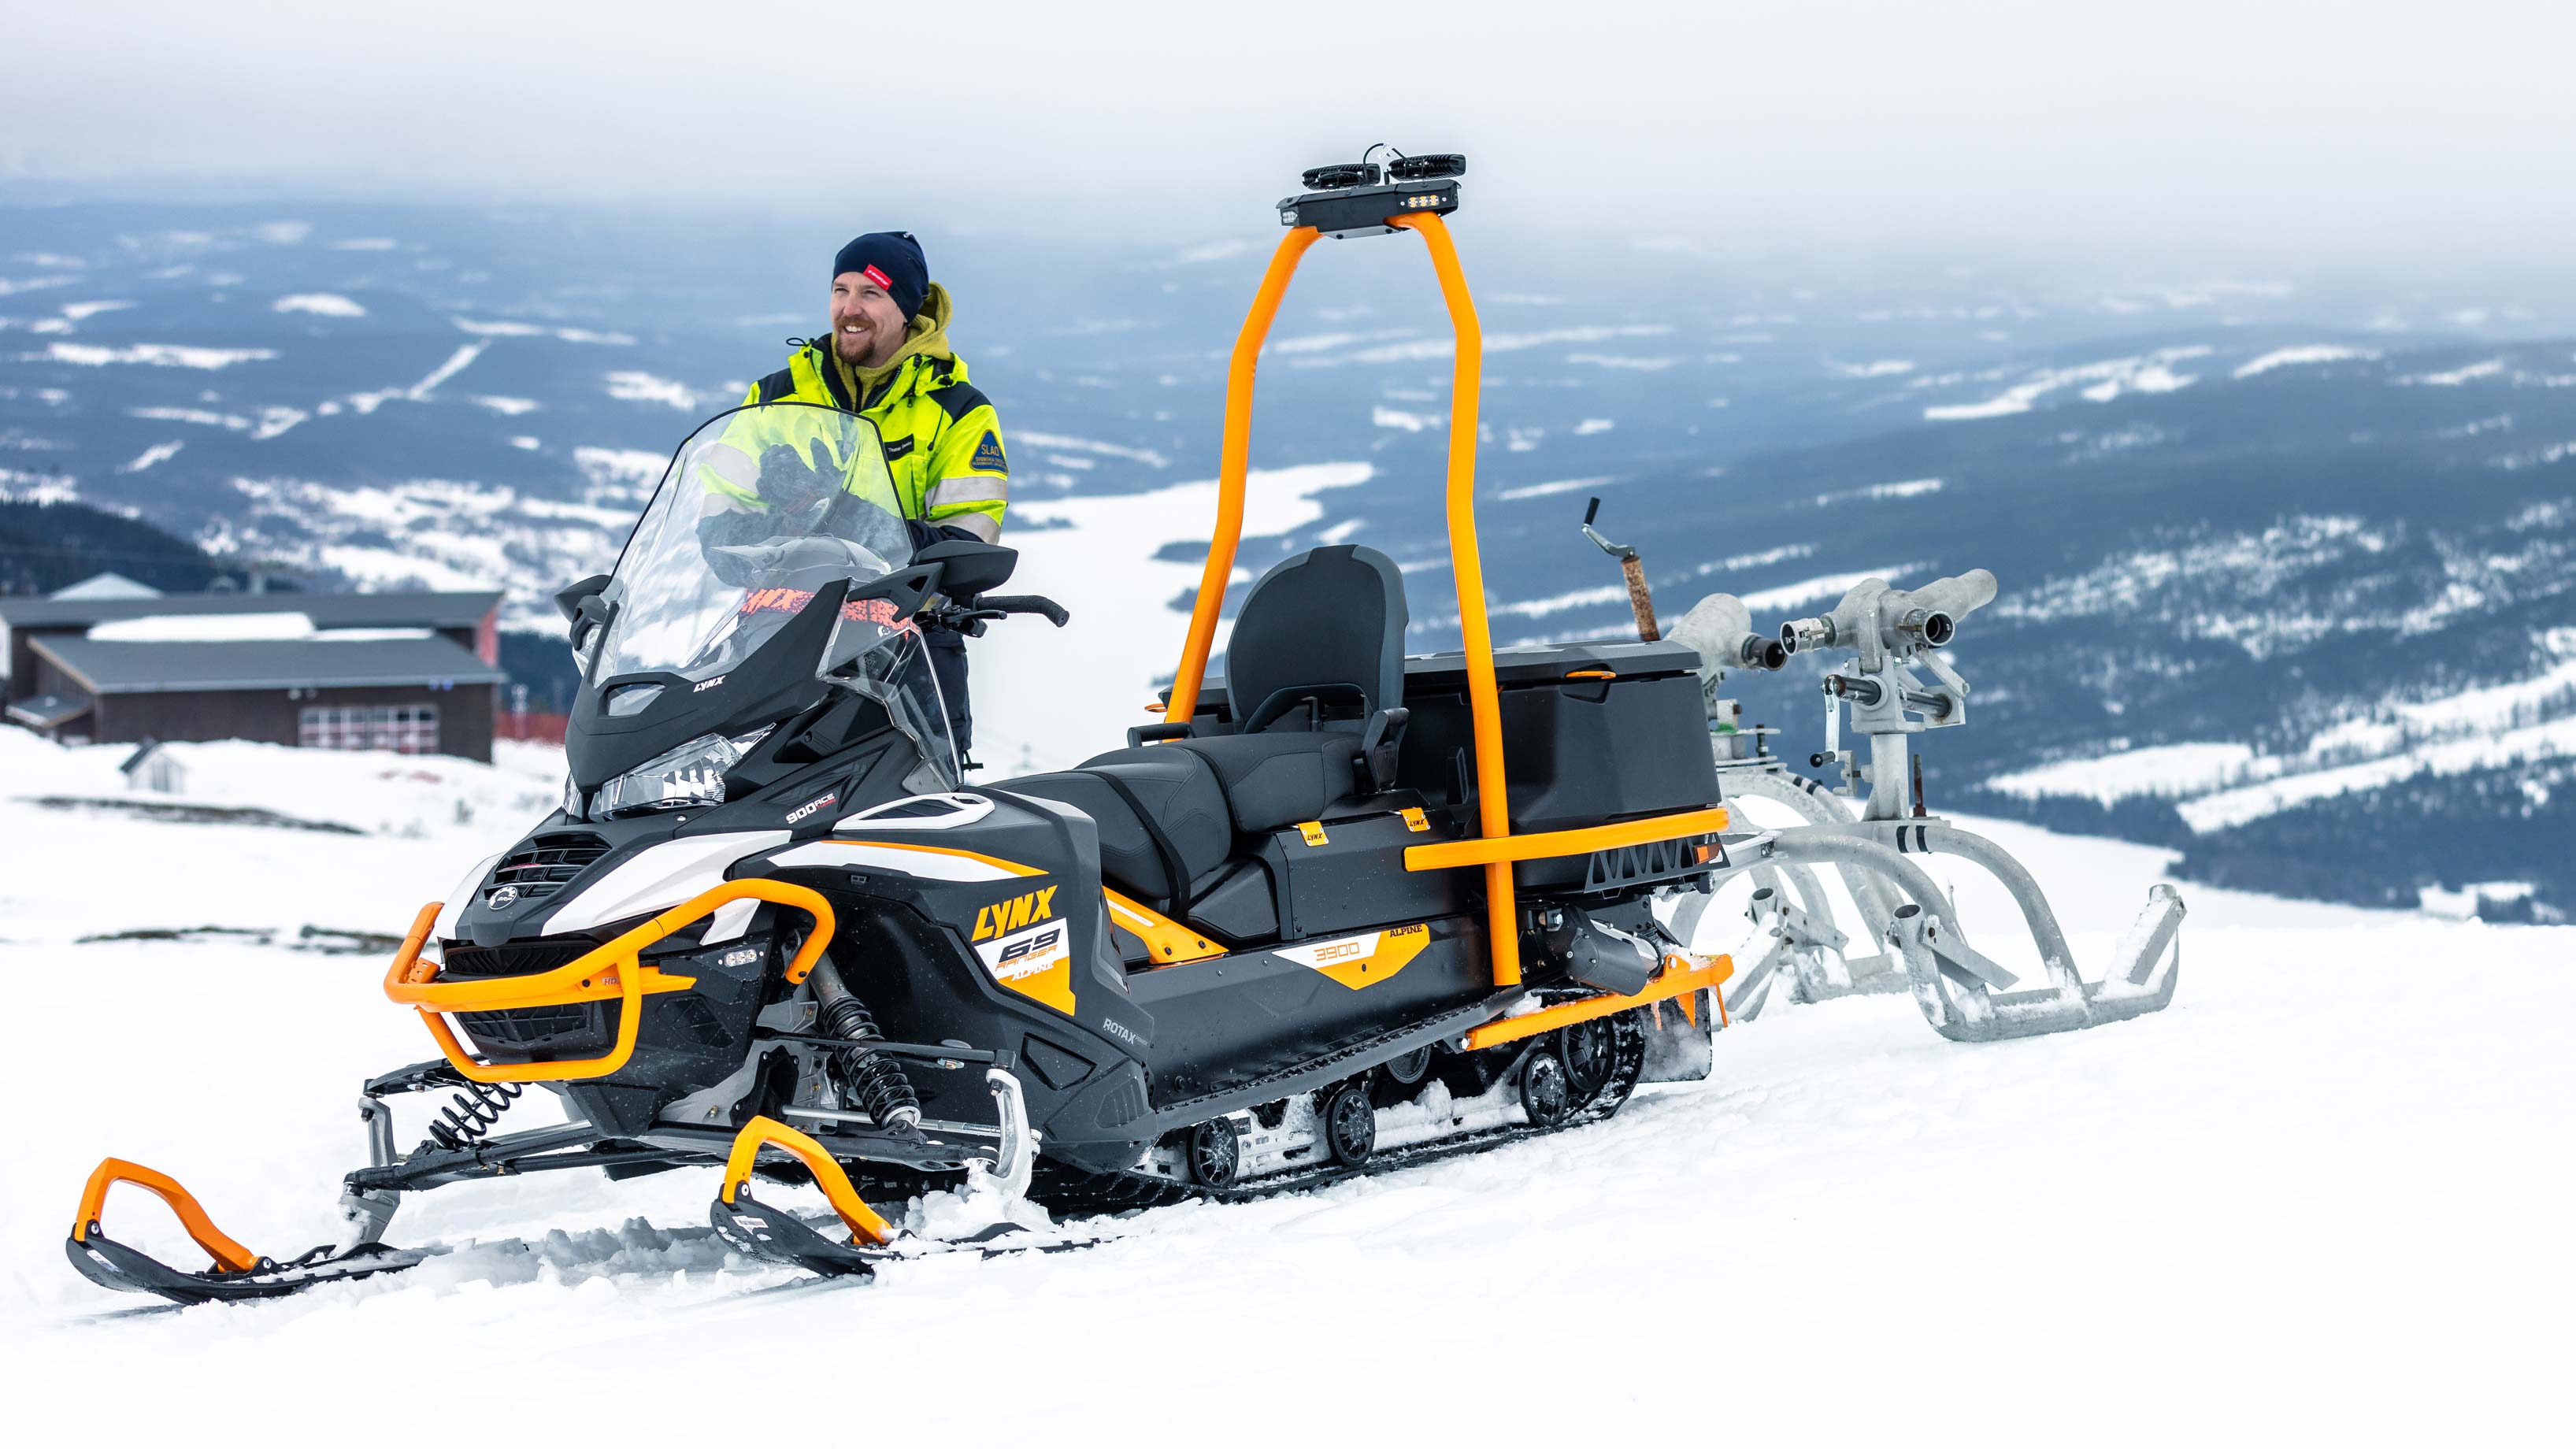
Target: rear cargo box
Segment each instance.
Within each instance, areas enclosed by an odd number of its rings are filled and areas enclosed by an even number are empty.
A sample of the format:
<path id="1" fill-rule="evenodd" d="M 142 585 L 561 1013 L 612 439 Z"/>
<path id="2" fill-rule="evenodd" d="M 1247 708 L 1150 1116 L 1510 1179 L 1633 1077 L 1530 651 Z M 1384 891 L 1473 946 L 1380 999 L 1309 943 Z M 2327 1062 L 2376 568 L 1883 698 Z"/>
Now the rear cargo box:
<path id="1" fill-rule="evenodd" d="M 1714 805 L 1719 793 L 1693 651 L 1667 643 L 1595 643 L 1497 651 L 1495 658 L 1512 827 L 1516 834 L 1561 830 Z M 1412 712 L 1399 760 L 1398 787 L 1418 791 L 1432 804 L 1459 807 L 1472 822 L 1476 798 L 1472 729 L 1463 654 L 1449 653 L 1407 658 L 1404 705 Z M 1584 858 L 1523 864 L 1515 877 L 1526 889 L 1564 888 L 1583 884 Z M 1227 718 L 1223 681 L 1211 678 L 1200 695 L 1201 718 Z"/>

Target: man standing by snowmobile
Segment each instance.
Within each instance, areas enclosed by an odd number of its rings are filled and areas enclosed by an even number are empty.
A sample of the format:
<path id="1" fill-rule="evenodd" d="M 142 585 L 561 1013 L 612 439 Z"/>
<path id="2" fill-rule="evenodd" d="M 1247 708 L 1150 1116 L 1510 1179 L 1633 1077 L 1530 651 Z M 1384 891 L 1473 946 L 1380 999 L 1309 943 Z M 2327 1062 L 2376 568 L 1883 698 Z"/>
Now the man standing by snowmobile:
<path id="1" fill-rule="evenodd" d="M 755 382 L 744 405 L 790 400 L 831 406 L 857 413 L 876 425 L 914 549 L 943 540 L 996 541 L 1008 503 L 1008 468 L 996 412 L 949 346 L 946 329 L 954 308 L 946 289 L 929 279 L 923 249 L 909 232 L 880 232 L 859 236 L 840 249 L 832 264 L 828 337 L 801 341 L 785 367 Z M 927 630 L 925 635 L 961 758 L 972 742 L 964 637 L 951 630 Z M 728 496 L 708 499 L 712 509 L 766 510 L 756 492 L 710 483 Z"/>

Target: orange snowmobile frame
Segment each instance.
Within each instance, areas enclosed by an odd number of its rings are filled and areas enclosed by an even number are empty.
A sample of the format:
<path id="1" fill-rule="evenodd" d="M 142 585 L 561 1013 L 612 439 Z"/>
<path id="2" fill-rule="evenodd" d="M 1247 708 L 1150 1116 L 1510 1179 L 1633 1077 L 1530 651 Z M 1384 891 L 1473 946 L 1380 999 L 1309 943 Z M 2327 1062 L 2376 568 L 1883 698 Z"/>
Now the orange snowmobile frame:
<path id="1" fill-rule="evenodd" d="M 1406 852 L 1407 870 L 1484 868 L 1493 981 L 1498 988 L 1522 982 L 1513 862 L 1590 853 L 1594 850 L 1717 833 L 1729 819 L 1722 807 L 1687 811 L 1580 830 L 1514 835 L 1511 830 L 1499 700 L 1473 500 L 1481 371 L 1481 328 L 1451 238 L 1439 214 L 1420 212 L 1385 217 L 1384 225 L 1416 232 L 1426 243 L 1455 334 L 1446 490 L 1447 529 L 1461 622 L 1475 754 L 1480 839 L 1413 847 Z M 1281 237 L 1232 352 L 1220 464 L 1217 522 L 1164 719 L 1185 723 L 1195 711 L 1240 540 L 1247 476 L 1254 381 L 1260 353 L 1296 266 L 1321 233 L 1315 226 L 1296 226 Z"/>
<path id="2" fill-rule="evenodd" d="M 696 978 L 663 973 L 639 960 L 642 951 L 727 904 L 744 899 L 763 900 L 805 911 L 814 926 L 785 970 L 789 984 L 803 981 L 830 941 L 836 925 L 827 899 L 809 888 L 756 878 L 726 882 L 666 911 L 559 968 L 531 976 L 439 983 L 437 966 L 419 961 L 418 956 L 443 906 L 435 901 L 422 907 L 385 977 L 384 992 L 395 1004 L 415 1006 L 451 1067 L 470 1081 L 488 1084 L 586 1080 L 615 1074 L 631 1059 L 639 1034 L 645 995 L 693 988 Z M 488 1065 L 473 1058 L 444 1018 L 446 1013 L 520 1009 L 613 1000 L 622 1001 L 617 1036 L 608 1051 L 595 1059 Z"/>

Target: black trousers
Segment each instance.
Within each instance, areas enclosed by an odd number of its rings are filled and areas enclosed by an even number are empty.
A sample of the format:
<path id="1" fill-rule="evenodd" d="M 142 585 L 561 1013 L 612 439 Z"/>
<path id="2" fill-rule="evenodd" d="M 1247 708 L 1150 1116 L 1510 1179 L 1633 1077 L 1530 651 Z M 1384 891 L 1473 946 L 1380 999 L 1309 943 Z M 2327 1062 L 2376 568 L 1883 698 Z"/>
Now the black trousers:
<path id="1" fill-rule="evenodd" d="M 965 637 L 957 631 L 944 629 L 925 629 L 923 633 L 928 655 L 944 704 L 955 745 L 961 760 L 970 751 L 972 725 L 968 691 L 968 669 Z"/>

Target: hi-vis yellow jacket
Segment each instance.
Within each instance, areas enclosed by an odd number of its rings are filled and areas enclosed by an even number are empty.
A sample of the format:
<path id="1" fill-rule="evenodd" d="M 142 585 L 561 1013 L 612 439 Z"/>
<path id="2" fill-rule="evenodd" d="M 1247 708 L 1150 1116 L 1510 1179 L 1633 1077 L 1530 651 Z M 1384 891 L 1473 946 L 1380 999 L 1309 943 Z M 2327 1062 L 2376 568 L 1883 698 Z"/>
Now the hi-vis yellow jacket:
<path id="1" fill-rule="evenodd" d="M 864 383 L 832 355 L 829 334 L 805 344 L 791 356 L 788 366 L 754 383 L 744 405 L 790 400 L 838 407 L 869 419 L 878 429 L 904 516 L 964 529 L 985 542 L 997 540 L 1008 502 L 1008 466 L 996 413 L 985 395 L 972 385 L 966 364 L 951 353 L 945 334 L 953 306 L 944 288 L 933 283 L 891 367 L 862 398 L 852 395 Z"/>

